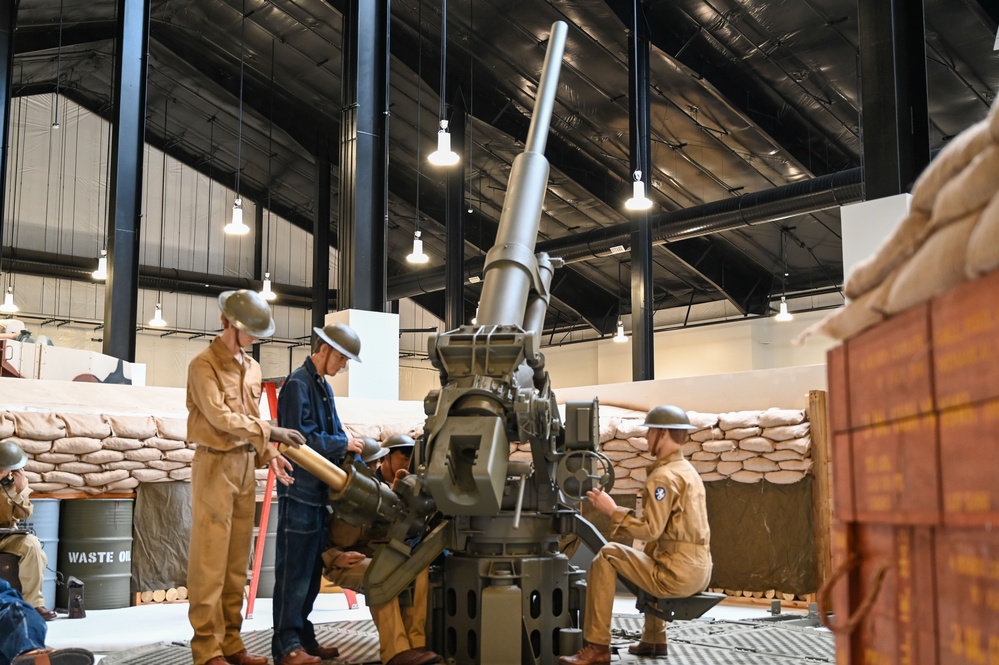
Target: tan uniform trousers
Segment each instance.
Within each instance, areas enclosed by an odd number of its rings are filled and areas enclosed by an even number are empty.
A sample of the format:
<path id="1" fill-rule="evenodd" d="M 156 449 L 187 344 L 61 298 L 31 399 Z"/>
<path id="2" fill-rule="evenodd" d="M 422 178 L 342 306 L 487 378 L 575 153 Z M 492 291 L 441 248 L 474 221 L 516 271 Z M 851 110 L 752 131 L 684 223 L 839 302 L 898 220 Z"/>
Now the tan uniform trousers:
<path id="1" fill-rule="evenodd" d="M 611 639 L 611 620 L 618 574 L 656 597 L 685 597 L 701 592 L 708 584 L 711 572 L 710 568 L 692 568 L 686 571 L 668 570 L 665 565 L 641 551 L 621 544 L 611 542 L 604 545 L 592 561 L 587 581 L 587 594 L 584 621 L 584 639 L 589 643 L 609 646 Z M 666 643 L 666 623 L 657 617 L 646 613 L 642 641 L 655 644 Z"/>
<path id="2" fill-rule="evenodd" d="M 35 535 L 14 535 L 0 538 L 0 552 L 10 553 L 19 557 L 19 578 L 22 588 L 22 595 L 25 601 L 36 607 L 44 607 L 43 586 L 44 572 L 48 562 L 40 541 Z"/>
<path id="3" fill-rule="evenodd" d="M 381 663 L 388 663 L 394 656 L 409 649 L 424 648 L 426 644 L 426 627 L 428 600 L 429 578 L 428 571 L 424 570 L 414 579 L 413 603 L 412 607 L 401 607 L 397 597 L 388 603 L 369 607 L 374 622 L 379 633 Z M 339 586 L 363 592 L 363 581 L 364 575 L 371 560 L 367 558 L 352 568 L 336 569 L 330 581 Z"/>
<path id="4" fill-rule="evenodd" d="M 231 655 L 245 649 L 240 635 L 243 599 L 254 520 L 255 504 L 254 458 L 251 447 L 242 447 L 224 454 L 199 445 L 192 463 L 192 526 L 188 561 L 189 619 L 195 634 L 191 642 L 193 665 L 203 665 L 213 657 Z"/>

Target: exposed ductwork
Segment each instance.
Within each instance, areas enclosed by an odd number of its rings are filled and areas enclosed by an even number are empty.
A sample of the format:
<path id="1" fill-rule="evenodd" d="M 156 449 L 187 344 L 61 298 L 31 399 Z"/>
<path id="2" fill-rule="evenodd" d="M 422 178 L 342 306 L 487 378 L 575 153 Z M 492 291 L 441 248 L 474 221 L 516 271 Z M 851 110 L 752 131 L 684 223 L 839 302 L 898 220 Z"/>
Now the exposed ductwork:
<path id="1" fill-rule="evenodd" d="M 244 288 L 258 290 L 263 287 L 260 281 L 224 275 L 209 274 L 143 265 L 139 267 L 139 288 L 206 296 L 216 296 L 224 291 Z M 96 266 L 96 260 L 7 246 L 3 248 L 5 270 L 12 272 L 79 281 L 94 282 L 91 273 Z M 280 293 L 280 305 L 310 309 L 313 305 L 312 289 L 284 284 L 273 284 L 274 290 Z M 335 303 L 335 292 L 331 291 L 330 302 Z"/>
<path id="2" fill-rule="evenodd" d="M 855 168 L 797 183 L 661 214 L 652 221 L 652 245 L 660 245 L 816 212 L 863 200 L 863 168 Z M 630 245 L 632 223 L 626 222 L 569 237 L 548 240 L 537 245 L 537 251 L 564 259 L 567 263 L 580 262 L 611 254 L 611 248 Z M 388 295 L 390 300 L 438 291 L 444 288 L 444 267 L 400 275 L 389 280 Z M 481 274 L 483 263 L 481 256 L 465 261 L 465 279 Z"/>

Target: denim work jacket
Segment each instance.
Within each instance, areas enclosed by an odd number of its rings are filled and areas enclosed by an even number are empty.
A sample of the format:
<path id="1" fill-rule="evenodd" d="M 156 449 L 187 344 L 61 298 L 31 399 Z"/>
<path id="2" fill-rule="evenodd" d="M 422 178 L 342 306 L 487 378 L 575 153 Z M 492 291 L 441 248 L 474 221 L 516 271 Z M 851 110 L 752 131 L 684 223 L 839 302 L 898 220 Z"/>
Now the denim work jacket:
<path id="1" fill-rule="evenodd" d="M 332 391 L 325 378 L 318 373 L 311 357 L 307 357 L 302 366 L 289 375 L 278 397 L 278 422 L 280 426 L 297 430 L 306 438 L 308 446 L 333 463 L 339 465 L 345 455 L 348 438 L 337 414 Z M 295 483 L 288 487 L 278 483 L 278 496 L 285 496 L 310 505 L 325 505 L 329 487 L 303 468 L 293 462 Z"/>

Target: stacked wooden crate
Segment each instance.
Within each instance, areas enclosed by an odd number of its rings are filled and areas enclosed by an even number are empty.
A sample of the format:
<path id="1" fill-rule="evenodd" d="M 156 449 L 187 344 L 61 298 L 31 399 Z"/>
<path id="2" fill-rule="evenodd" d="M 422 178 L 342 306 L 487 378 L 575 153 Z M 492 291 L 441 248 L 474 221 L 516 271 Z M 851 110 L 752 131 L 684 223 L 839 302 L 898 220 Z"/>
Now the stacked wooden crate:
<path id="1" fill-rule="evenodd" d="M 841 630 L 854 623 L 856 628 L 838 634 L 837 661 L 840 665 L 982 665 L 999 663 L 999 534 L 991 530 L 999 515 L 999 487 L 994 479 L 999 469 L 999 297 L 998 271 L 907 310 L 832 349 L 828 356 L 835 523 L 833 529 L 834 567 L 845 573 L 833 587 L 834 622 Z"/>

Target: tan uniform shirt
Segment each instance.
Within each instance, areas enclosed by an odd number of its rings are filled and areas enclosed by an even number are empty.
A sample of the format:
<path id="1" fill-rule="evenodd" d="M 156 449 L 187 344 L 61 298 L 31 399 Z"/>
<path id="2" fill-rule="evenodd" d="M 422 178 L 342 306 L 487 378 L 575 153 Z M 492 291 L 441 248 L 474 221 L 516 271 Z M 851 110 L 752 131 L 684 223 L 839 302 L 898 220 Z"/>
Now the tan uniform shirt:
<path id="1" fill-rule="evenodd" d="M 637 519 L 630 509 L 618 507 L 612 517 L 613 533 L 620 531 L 633 538 L 646 542 L 645 553 L 670 570 L 680 573 L 686 568 L 711 568 L 710 544 L 710 530 L 708 524 L 704 484 L 694 467 L 678 451 L 664 460 L 655 460 L 647 469 L 647 477 L 642 494 L 642 517 Z"/>
<path id="2" fill-rule="evenodd" d="M 278 455 L 277 449 L 269 444 L 271 427 L 268 421 L 261 418 L 259 411 L 262 376 L 259 364 L 242 349 L 242 363 L 238 362 L 227 349 L 220 338 L 216 338 L 209 347 L 191 362 L 188 372 L 187 407 L 189 412 L 188 423 L 188 438 L 199 445 L 221 451 L 228 451 L 243 445 L 251 445 L 256 453 L 256 466 L 262 466 Z"/>
<path id="3" fill-rule="evenodd" d="M 32 491 L 29 485 L 19 493 L 15 493 L 14 486 L 0 488 L 0 527 L 9 528 L 16 528 L 17 522 L 31 518 L 33 507 L 28 497 Z"/>

